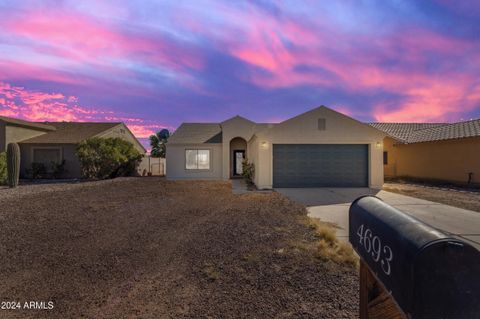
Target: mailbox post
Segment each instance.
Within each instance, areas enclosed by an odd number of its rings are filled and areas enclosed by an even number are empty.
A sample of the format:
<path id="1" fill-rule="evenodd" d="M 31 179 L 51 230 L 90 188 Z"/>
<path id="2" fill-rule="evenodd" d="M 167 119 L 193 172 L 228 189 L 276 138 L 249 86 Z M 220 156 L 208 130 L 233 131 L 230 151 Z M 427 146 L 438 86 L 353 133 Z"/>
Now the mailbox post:
<path id="1" fill-rule="evenodd" d="M 363 196 L 353 202 L 349 211 L 349 234 L 350 242 L 361 259 L 360 276 L 361 284 L 360 301 L 361 305 L 360 314 L 361 319 L 383 318 L 436 319 L 469 319 L 480 318 L 480 252 L 468 243 L 443 233 L 388 205 L 375 196 Z"/>

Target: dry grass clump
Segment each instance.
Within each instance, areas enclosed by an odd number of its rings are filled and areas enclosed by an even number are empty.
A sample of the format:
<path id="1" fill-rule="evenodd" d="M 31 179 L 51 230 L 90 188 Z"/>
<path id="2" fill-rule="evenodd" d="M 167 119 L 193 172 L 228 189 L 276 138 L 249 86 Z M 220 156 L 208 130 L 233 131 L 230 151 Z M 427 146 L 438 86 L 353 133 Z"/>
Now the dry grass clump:
<path id="1" fill-rule="evenodd" d="M 220 277 L 220 273 L 215 267 L 212 263 L 205 263 L 203 268 L 202 271 L 203 273 L 209 281 L 215 281 L 219 279 Z"/>
<path id="2" fill-rule="evenodd" d="M 354 265 L 358 265 L 358 259 L 354 253 L 353 249 L 349 243 L 338 240 L 335 234 L 336 232 L 333 226 L 329 224 L 313 218 L 309 218 L 308 223 L 308 227 L 314 230 L 315 234 L 319 241 L 315 243 L 315 248 L 314 252 L 316 257 L 325 260 L 330 260 L 338 263 L 342 263 Z"/>

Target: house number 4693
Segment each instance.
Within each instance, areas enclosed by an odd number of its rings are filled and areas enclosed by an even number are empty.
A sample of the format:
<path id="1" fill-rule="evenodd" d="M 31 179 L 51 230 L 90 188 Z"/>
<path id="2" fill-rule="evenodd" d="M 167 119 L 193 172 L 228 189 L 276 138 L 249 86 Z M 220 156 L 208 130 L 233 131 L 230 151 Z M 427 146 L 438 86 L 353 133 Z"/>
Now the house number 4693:
<path id="1" fill-rule="evenodd" d="M 390 247 L 386 245 L 382 245 L 382 241 L 378 236 L 374 236 L 369 228 L 365 228 L 363 224 L 357 229 L 357 234 L 359 237 L 359 243 L 364 249 L 372 258 L 376 263 L 381 263 L 381 268 L 386 275 L 391 275 L 391 263 L 393 259 L 393 253 Z"/>

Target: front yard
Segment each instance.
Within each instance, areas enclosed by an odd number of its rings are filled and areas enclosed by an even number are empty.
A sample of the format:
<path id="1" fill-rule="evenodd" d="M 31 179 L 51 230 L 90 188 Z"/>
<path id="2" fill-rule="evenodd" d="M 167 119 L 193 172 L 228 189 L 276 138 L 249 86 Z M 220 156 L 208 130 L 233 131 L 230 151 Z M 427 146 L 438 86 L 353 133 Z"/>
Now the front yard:
<path id="1" fill-rule="evenodd" d="M 0 190 L 0 282 L 1 301 L 54 301 L 53 310 L 0 310 L 0 318 L 41 318 L 273 318 L 356 318 L 358 314 L 358 280 L 356 267 L 346 264 L 325 260 L 318 234 L 308 222 L 305 209 L 276 193 L 251 193 L 232 196 L 229 182 L 171 182 L 158 178 L 121 178 L 116 180 L 72 185 L 27 186 L 14 190 Z"/>

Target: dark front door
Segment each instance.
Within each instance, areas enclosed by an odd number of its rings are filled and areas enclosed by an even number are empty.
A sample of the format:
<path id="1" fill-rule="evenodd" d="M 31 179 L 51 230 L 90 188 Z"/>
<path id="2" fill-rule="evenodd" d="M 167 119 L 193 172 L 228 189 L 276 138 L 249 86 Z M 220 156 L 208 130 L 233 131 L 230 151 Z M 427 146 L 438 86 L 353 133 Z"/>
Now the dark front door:
<path id="1" fill-rule="evenodd" d="M 234 151 L 233 152 L 233 176 L 241 176 L 243 172 L 242 164 L 245 157 L 245 151 L 243 150 L 236 150 Z"/>
<path id="2" fill-rule="evenodd" d="M 368 187 L 368 145 L 358 144 L 345 144 L 341 145 L 329 144 L 273 144 L 273 187 Z"/>

